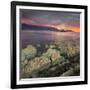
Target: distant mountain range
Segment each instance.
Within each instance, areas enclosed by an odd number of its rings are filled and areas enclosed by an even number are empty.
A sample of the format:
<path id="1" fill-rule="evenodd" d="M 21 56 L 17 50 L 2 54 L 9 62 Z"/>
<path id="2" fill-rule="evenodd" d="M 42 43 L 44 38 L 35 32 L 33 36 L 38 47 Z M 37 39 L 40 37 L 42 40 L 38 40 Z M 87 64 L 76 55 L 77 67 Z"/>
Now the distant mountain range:
<path id="1" fill-rule="evenodd" d="M 22 25 L 21 29 L 24 30 L 34 30 L 39 31 L 37 30 L 41 31 L 39 30 L 44 31 L 46 30 L 49 31 L 62 32 L 75 32 L 71 30 L 67 30 L 61 29 L 59 30 L 53 27 L 45 26 L 34 25 L 22 24 Z"/>

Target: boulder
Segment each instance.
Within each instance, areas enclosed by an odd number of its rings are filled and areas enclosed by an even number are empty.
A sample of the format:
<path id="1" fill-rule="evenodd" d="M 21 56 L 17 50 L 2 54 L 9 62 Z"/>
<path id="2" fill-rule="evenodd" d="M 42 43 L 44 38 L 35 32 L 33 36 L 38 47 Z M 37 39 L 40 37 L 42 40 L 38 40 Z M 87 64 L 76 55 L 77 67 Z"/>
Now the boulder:
<path id="1" fill-rule="evenodd" d="M 22 49 L 21 54 L 21 61 L 24 61 L 25 59 L 29 60 L 35 57 L 37 53 L 37 49 L 33 46 L 32 45 L 28 45 L 25 49 Z"/>

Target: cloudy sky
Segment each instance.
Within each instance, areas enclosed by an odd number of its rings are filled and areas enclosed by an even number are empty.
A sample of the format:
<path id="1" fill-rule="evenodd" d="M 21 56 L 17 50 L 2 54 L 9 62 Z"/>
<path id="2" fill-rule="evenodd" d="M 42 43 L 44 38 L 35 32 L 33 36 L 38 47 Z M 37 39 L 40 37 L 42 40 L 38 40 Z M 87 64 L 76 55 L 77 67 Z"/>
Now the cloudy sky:
<path id="1" fill-rule="evenodd" d="M 21 23 L 29 24 L 38 25 L 46 25 L 50 26 L 50 25 L 59 29 L 69 29 L 70 30 L 71 29 L 77 32 L 81 31 L 80 30 L 80 13 L 72 12 L 66 12 L 56 11 L 52 11 L 38 10 L 23 9 L 21 9 L 20 12 L 20 17 Z"/>

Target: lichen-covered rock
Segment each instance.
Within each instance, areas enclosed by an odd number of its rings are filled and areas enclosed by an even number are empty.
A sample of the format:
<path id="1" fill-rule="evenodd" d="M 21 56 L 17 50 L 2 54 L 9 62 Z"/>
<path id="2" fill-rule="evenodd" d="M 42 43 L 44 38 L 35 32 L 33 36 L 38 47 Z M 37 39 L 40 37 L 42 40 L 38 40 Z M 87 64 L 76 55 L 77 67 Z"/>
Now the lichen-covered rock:
<path id="1" fill-rule="evenodd" d="M 33 75 L 33 73 L 39 72 L 40 70 L 44 70 L 45 68 L 48 68 L 48 66 L 50 66 L 51 64 L 50 58 L 51 58 L 52 62 L 56 62 L 60 60 L 60 52 L 57 50 L 49 48 L 46 53 L 44 53 L 40 57 L 36 57 L 35 58 L 28 62 L 28 64 L 26 65 L 26 67 L 24 68 L 24 73 L 30 76 Z M 54 64 L 54 63 L 53 64 Z"/>
<path id="2" fill-rule="evenodd" d="M 44 54 L 42 55 L 52 60 L 53 61 L 60 59 L 60 52 L 59 51 L 55 49 L 49 48 L 46 53 L 42 53 Z"/>
<path id="3" fill-rule="evenodd" d="M 74 71 L 73 68 L 72 68 L 68 70 L 61 75 L 59 76 L 63 77 L 65 76 L 69 76 L 73 75 Z"/>
<path id="4" fill-rule="evenodd" d="M 23 62 L 26 58 L 25 59 L 25 54 L 22 49 L 21 54 L 21 62 Z"/>
<path id="5" fill-rule="evenodd" d="M 24 76 L 28 76 L 26 77 L 33 75 L 33 73 L 35 73 L 46 68 L 48 68 L 48 67 L 50 64 L 50 62 L 47 57 L 41 56 L 42 57 L 37 57 L 28 62 L 28 65 L 27 63 L 26 67 L 23 68 L 23 69 Z"/>
<path id="6" fill-rule="evenodd" d="M 45 48 L 49 48 L 49 45 L 47 44 L 46 43 Z"/>
<path id="7" fill-rule="evenodd" d="M 21 61 L 24 61 L 25 59 L 29 60 L 33 58 L 33 56 L 34 58 L 37 52 L 37 49 L 33 46 L 32 45 L 28 45 L 26 48 L 21 51 Z"/>
<path id="8" fill-rule="evenodd" d="M 51 50 L 52 49 L 55 48 L 55 45 L 50 45 Z"/>
<path id="9" fill-rule="evenodd" d="M 37 44 L 37 47 L 40 47 L 40 44 Z"/>
<path id="10" fill-rule="evenodd" d="M 22 62 L 21 63 L 22 66 L 25 66 L 28 62 L 27 58 L 26 60 L 25 60 Z"/>

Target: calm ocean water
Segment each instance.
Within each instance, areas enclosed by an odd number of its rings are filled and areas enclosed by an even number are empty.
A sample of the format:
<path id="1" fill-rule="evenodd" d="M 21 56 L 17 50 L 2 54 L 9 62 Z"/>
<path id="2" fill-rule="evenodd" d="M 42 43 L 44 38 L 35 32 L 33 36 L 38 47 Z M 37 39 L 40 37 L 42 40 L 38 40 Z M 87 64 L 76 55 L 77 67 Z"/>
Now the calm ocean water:
<path id="1" fill-rule="evenodd" d="M 61 32 L 47 31 L 32 31 L 28 30 L 26 31 L 21 31 L 21 36 L 20 36 L 22 48 L 26 47 L 27 45 L 31 44 L 35 45 L 36 44 L 48 44 L 52 42 L 64 40 L 68 40 L 66 39 L 71 40 L 79 39 L 80 37 L 80 33 L 76 32 L 78 33 L 74 32 Z"/>

